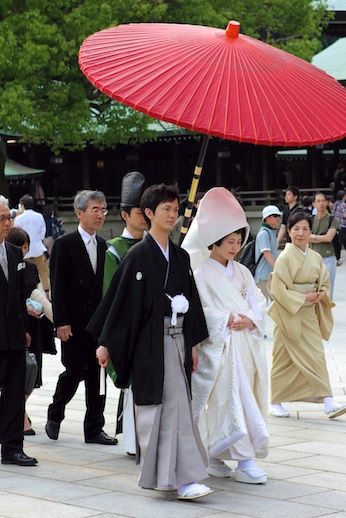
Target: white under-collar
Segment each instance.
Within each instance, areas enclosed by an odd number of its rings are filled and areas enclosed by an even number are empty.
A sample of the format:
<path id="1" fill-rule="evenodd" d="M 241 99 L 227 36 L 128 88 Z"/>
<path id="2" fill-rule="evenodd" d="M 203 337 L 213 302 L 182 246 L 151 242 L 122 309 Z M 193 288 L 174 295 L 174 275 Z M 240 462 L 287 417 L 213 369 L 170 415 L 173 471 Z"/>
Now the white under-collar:
<path id="1" fill-rule="evenodd" d="M 309 246 L 307 245 L 304 251 L 299 247 L 297 247 L 300 252 L 305 256 L 307 253 Z"/>
<path id="2" fill-rule="evenodd" d="M 234 267 L 232 259 L 228 261 L 226 266 L 223 266 L 221 263 L 210 257 L 207 259 L 212 262 L 213 267 L 214 267 L 219 270 L 222 274 L 227 276 L 228 277 L 233 277 L 234 273 Z"/>
<path id="3" fill-rule="evenodd" d="M 96 238 L 96 232 L 91 235 L 80 226 L 82 225 L 79 224 L 77 229 L 80 234 L 85 245 L 88 245 L 90 241 L 91 240 L 95 240 L 96 244 L 97 243 Z"/>
<path id="4" fill-rule="evenodd" d="M 122 237 L 131 239 L 135 239 L 128 230 L 126 226 L 123 230 L 122 234 L 121 235 Z"/>
<path id="5" fill-rule="evenodd" d="M 165 250 L 163 247 L 150 233 L 151 236 L 154 240 L 162 252 L 167 261 L 169 262 L 169 238 L 167 242 L 167 247 Z"/>

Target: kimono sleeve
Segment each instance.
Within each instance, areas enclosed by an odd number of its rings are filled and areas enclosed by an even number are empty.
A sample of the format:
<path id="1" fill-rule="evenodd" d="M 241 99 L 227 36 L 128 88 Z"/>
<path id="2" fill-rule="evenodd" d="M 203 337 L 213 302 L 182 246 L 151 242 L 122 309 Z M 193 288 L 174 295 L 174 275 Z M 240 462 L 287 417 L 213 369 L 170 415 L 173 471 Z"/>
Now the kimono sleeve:
<path id="1" fill-rule="evenodd" d="M 292 289 L 293 281 L 288 261 L 281 256 L 280 255 L 274 266 L 274 269 L 272 273 L 271 280 L 270 290 L 272 298 L 278 303 L 291 315 L 295 315 L 304 304 L 307 296 Z"/>
<path id="2" fill-rule="evenodd" d="M 196 345 L 200 343 L 206 339 L 209 335 L 204 312 L 202 306 L 192 270 L 189 263 L 190 289 L 190 305 L 192 308 L 192 317 L 193 321 L 192 330 L 192 346 Z"/>
<path id="3" fill-rule="evenodd" d="M 321 259 L 320 268 L 321 268 L 320 273 L 318 285 L 318 291 L 324 291 L 325 295 L 320 302 L 316 304 L 316 312 L 318 320 L 322 338 L 327 341 L 328 341 L 332 332 L 334 324 L 332 312 L 331 310 L 335 305 L 330 298 L 330 294 L 329 290 L 330 286 L 330 281 L 328 269 Z"/>
<path id="4" fill-rule="evenodd" d="M 253 277 L 248 269 L 243 267 L 240 263 L 238 266 L 240 267 L 246 280 L 247 287 L 248 293 L 248 298 L 250 309 L 244 313 L 254 324 L 255 328 L 252 330 L 247 331 L 252 334 L 260 337 L 264 335 L 265 316 L 266 300 L 260 289 L 257 286 Z"/>
<path id="5" fill-rule="evenodd" d="M 112 363 L 117 374 L 116 387 L 125 388 L 130 384 L 130 369 L 133 352 L 135 348 L 143 312 L 143 304 L 146 276 L 142 273 L 138 274 L 139 270 L 134 257 L 126 256 L 121 263 L 113 277 L 108 290 L 97 309 L 94 316 L 87 326 L 87 331 L 91 333 L 100 343 L 108 348 Z"/>
<path id="6" fill-rule="evenodd" d="M 212 290 L 209 287 L 210 278 L 202 271 L 197 270 L 195 279 L 206 321 L 210 340 L 222 343 L 225 338 L 227 329 L 226 328 L 230 315 L 230 311 L 226 307 L 223 309 L 218 308 L 213 300 Z"/>

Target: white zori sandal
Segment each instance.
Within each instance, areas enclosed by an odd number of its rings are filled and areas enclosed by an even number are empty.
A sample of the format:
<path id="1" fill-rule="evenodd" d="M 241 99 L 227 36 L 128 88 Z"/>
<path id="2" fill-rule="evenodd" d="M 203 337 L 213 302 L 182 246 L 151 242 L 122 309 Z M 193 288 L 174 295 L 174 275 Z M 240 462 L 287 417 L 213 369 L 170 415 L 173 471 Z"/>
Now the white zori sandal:
<path id="1" fill-rule="evenodd" d="M 231 476 L 231 472 L 232 472 L 231 468 L 222 460 L 217 458 L 209 458 L 209 463 L 207 468 L 208 474 L 215 477 L 226 478 Z"/>
<path id="2" fill-rule="evenodd" d="M 191 483 L 180 486 L 178 489 L 178 493 L 177 500 L 194 500 L 208 495 L 213 493 L 213 489 L 212 489 L 205 485 L 196 483 Z"/>

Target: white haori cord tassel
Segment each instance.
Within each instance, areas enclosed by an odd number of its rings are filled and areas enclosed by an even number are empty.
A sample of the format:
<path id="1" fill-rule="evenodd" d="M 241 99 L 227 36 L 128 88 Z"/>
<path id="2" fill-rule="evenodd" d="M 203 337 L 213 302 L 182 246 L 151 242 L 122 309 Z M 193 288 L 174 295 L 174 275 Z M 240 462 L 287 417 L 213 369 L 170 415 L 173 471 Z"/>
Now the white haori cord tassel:
<path id="1" fill-rule="evenodd" d="M 170 299 L 171 303 L 172 314 L 171 321 L 171 325 L 174 326 L 177 324 L 177 314 L 179 313 L 184 314 L 188 311 L 189 307 L 189 302 L 186 297 L 182 294 L 171 297 L 170 295 L 166 294 L 169 299 Z"/>
<path id="2" fill-rule="evenodd" d="M 100 372 L 100 377 L 99 394 L 100 396 L 104 396 L 106 393 L 106 369 L 103 367 L 101 367 Z"/>

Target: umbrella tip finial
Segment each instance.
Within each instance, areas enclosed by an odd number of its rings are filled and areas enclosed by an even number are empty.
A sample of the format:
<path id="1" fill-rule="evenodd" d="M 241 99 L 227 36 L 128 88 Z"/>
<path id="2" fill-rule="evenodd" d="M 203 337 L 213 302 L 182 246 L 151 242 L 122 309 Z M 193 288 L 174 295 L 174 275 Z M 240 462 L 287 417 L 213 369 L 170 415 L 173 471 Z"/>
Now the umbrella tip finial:
<path id="1" fill-rule="evenodd" d="M 226 36 L 229 38 L 237 38 L 239 34 L 240 30 L 240 23 L 234 20 L 230 20 L 226 29 Z"/>

